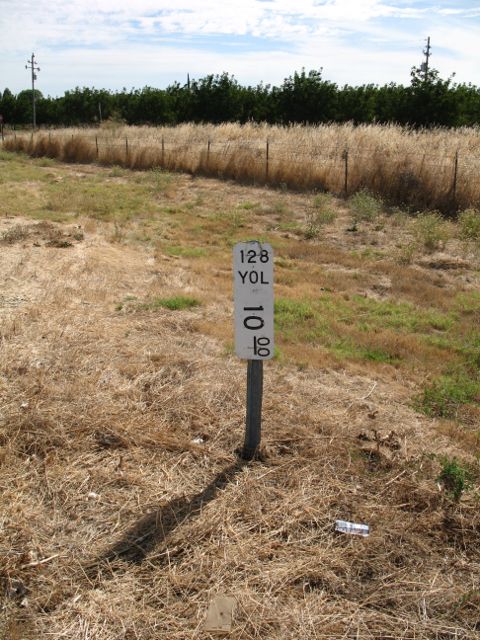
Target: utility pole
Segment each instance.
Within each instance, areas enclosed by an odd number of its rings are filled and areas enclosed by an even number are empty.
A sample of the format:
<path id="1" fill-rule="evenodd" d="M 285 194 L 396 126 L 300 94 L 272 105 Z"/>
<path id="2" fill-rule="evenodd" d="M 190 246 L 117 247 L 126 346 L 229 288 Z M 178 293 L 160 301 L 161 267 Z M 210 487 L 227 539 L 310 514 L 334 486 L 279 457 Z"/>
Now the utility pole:
<path id="1" fill-rule="evenodd" d="M 424 74 L 424 81 L 425 83 L 428 79 L 429 63 L 429 59 L 431 55 L 430 36 L 427 39 L 427 45 L 425 49 L 424 48 L 423 53 L 425 56 L 425 61 L 422 65 L 421 68 Z"/>
<path id="2" fill-rule="evenodd" d="M 36 71 L 40 71 L 40 68 L 35 64 L 35 60 L 34 53 L 32 53 L 31 59 L 27 61 L 26 69 L 31 69 L 32 93 L 33 122 L 33 130 L 37 129 L 36 128 L 36 109 L 35 88 L 35 81 L 37 78 Z"/>

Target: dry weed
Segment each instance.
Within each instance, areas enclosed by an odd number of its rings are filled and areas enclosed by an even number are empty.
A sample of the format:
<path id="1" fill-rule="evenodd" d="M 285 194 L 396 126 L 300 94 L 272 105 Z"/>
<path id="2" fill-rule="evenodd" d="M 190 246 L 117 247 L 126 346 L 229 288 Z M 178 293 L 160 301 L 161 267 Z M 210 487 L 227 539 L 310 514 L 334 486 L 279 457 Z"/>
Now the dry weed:
<path id="1" fill-rule="evenodd" d="M 17 225 L 28 232 L 25 241 L 1 245 L 0 264 L 4 284 L 0 298 L 0 474 L 2 489 L 0 578 L 4 597 L 0 628 L 5 638 L 89 638 L 99 640 L 207 637 L 203 625 L 209 603 L 219 593 L 236 599 L 231 638 L 294 639 L 341 638 L 474 638 L 478 636 L 479 519 L 473 490 L 453 504 L 437 484 L 440 454 L 460 457 L 473 466 L 472 438 L 459 438 L 453 427 L 419 415 L 409 406 L 418 382 L 384 363 L 344 365 L 323 348 L 299 343 L 283 348 L 290 357 L 266 364 L 262 458 L 246 466 L 234 453 L 242 441 L 245 404 L 245 365 L 224 351 L 231 334 L 231 298 L 230 246 L 234 233 L 262 233 L 273 218 L 278 195 L 262 190 L 249 192 L 233 185 L 218 195 L 222 216 L 198 219 L 186 209 L 181 221 L 171 245 L 209 237 L 211 253 L 202 258 L 168 255 L 165 244 L 110 243 L 112 224 L 82 223 L 85 237 L 64 250 L 47 244 L 52 237 L 67 237 L 64 225 L 0 219 L 0 233 Z M 448 289 L 435 285 L 436 276 L 424 268 L 404 267 L 360 255 L 358 237 L 341 236 L 343 213 L 335 220 L 336 245 L 274 236 L 285 273 L 292 275 L 292 300 L 330 286 L 349 296 L 359 287 L 373 287 L 377 278 L 389 278 L 387 295 L 447 308 Z M 351 326 L 350 336 L 364 346 L 386 348 L 400 358 L 417 347 L 409 338 L 388 330 L 361 334 Z M 226 199 L 262 203 L 247 230 L 225 217 Z M 152 299 L 180 294 L 204 301 L 202 305 L 179 311 L 147 305 Z M 334 533 L 336 518 L 370 524 L 371 534 L 364 540 Z M 182 206 L 196 188 L 211 192 L 213 183 L 195 185 L 177 181 L 173 203 Z M 308 206 L 298 196 L 289 195 L 287 203 L 301 221 Z M 435 348 L 424 348 L 417 358 L 439 362 Z M 192 232 L 199 220 L 212 225 Z M 125 233 L 137 222 L 125 222 Z"/>

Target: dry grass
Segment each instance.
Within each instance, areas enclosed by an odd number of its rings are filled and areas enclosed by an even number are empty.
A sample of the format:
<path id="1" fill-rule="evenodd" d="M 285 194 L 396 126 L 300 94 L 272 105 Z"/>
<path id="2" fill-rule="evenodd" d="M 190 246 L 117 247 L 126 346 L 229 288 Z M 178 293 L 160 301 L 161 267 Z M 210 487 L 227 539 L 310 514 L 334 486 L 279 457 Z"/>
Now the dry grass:
<path id="1" fill-rule="evenodd" d="M 2 160 L 6 207 L 11 207 L 9 170 L 44 218 L 44 201 L 62 185 L 68 184 L 69 208 L 49 212 L 71 216 L 66 223 L 40 222 L 18 216 L 0 218 L 0 268 L 3 278 L 0 302 L 0 481 L 2 488 L 0 578 L 4 596 L 0 620 L 0 636 L 11 639 L 63 638 L 99 640 L 214 637 L 202 629 L 209 603 L 219 593 L 236 599 L 231 639 L 403 638 L 476 638 L 480 629 L 478 475 L 476 425 L 425 417 L 410 406 L 428 367 L 436 367 L 456 349 L 418 343 L 419 330 L 389 330 L 379 316 L 408 301 L 399 319 L 402 323 L 440 321 L 455 308 L 460 320 L 452 325 L 453 338 L 475 332 L 479 266 L 454 270 L 395 264 L 393 248 L 401 235 L 410 241 L 410 228 L 377 230 L 371 221 L 355 234 L 346 231 L 351 215 L 341 202 L 334 202 L 336 215 L 314 243 L 302 239 L 312 197 L 180 176 L 159 179 L 157 174 L 116 173 L 106 168 L 39 166 L 37 160 Z M 331 328 L 363 349 L 370 338 L 383 348 L 396 349 L 406 363 L 400 366 L 332 354 L 326 342 L 316 345 L 303 341 L 300 321 L 290 342 L 278 332 L 282 356 L 266 365 L 262 458 L 246 466 L 234 456 L 243 434 L 245 366 L 227 352 L 231 338 L 231 243 L 246 236 L 264 236 L 274 244 L 277 258 L 278 297 L 313 305 L 322 300 L 324 314 L 337 322 Z M 142 215 L 126 218 L 115 200 L 88 218 L 76 193 L 102 195 L 99 184 L 135 191 L 144 185 Z M 441 454 L 456 458 L 473 471 L 472 485 L 456 503 L 437 484 Z M 334 534 L 335 518 L 370 524 L 371 536 L 364 539 Z M 177 311 L 153 306 L 148 302 L 180 295 L 199 299 L 201 305 Z M 378 325 L 362 333 L 356 313 Z M 451 239 L 451 255 L 458 255 L 463 245 Z M 433 327 L 427 337 L 443 337 L 447 331 Z M 296 222 L 300 231 L 285 231 L 281 225 Z M 352 314 L 343 324 L 338 311 Z M 386 255 L 371 255 L 372 246 Z M 114 220 L 122 227 L 116 238 Z"/>
<path id="2" fill-rule="evenodd" d="M 438 209 L 447 213 L 480 205 L 480 191 L 476 180 L 480 159 L 480 137 L 477 129 L 415 131 L 391 125 L 381 126 L 324 125 L 313 127 L 292 126 L 287 128 L 263 125 L 182 125 L 175 128 L 123 127 L 108 123 L 103 128 L 66 130 L 7 139 L 4 148 L 71 161 L 90 162 L 94 160 L 107 165 L 117 164 L 133 169 L 145 169 L 157 166 L 172 171 L 180 171 L 226 178 L 257 184 L 283 185 L 297 189 L 315 189 L 339 194 L 352 193 L 366 189 L 392 203 L 422 209 Z M 459 151 L 458 174 L 454 177 L 455 153 Z"/>

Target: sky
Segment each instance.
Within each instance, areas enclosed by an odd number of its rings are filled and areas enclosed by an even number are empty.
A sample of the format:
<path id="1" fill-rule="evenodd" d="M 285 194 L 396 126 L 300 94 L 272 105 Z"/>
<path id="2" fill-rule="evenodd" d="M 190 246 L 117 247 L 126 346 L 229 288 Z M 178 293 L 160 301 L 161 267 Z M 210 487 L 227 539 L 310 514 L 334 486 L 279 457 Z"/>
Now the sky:
<path id="1" fill-rule="evenodd" d="M 323 78 L 341 85 L 380 84 L 391 82 L 409 84 L 411 67 L 422 62 L 426 38 L 430 35 L 432 50 L 431 64 L 445 79 L 455 72 L 455 80 L 480 85 L 480 0 L 61 0 L 0 0 L 0 91 L 7 87 L 14 93 L 31 87 L 31 75 L 25 66 L 33 51 L 40 70 L 35 87 L 45 95 L 57 96 L 77 86 L 120 90 L 147 86 L 163 88 L 176 81 L 183 85 L 188 79 L 229 72 L 243 85 L 269 84 L 277 86 L 296 71 L 323 68 Z"/>

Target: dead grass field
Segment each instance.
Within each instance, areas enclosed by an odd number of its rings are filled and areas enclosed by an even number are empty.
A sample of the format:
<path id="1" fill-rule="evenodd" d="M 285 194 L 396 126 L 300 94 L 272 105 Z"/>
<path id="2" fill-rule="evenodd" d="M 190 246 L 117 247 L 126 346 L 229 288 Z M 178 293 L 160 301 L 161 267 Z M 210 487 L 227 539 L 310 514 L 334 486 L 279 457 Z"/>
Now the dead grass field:
<path id="1" fill-rule="evenodd" d="M 480 400 L 480 241 L 471 230 L 433 218 L 412 219 L 362 196 L 348 201 L 317 194 L 300 194 L 185 175 L 61 163 L 2 152 L 0 161 L 0 484 L 3 493 L 0 523 L 1 636 L 9 640 L 52 639 L 124 640 L 214 638 L 204 627 L 209 603 L 221 594 L 235 599 L 230 638 L 271 640 L 332 638 L 477 639 L 480 631 L 479 456 Z M 263 445 L 260 459 L 246 465 L 234 455 L 243 438 L 246 365 L 233 356 L 231 247 L 237 241 L 256 237 L 271 242 L 275 250 L 277 358 L 265 365 Z M 367 539 L 333 533 L 336 518 L 370 525 Z M 165 309 L 163 301 L 181 295 L 199 304 L 183 309 Z"/>

